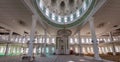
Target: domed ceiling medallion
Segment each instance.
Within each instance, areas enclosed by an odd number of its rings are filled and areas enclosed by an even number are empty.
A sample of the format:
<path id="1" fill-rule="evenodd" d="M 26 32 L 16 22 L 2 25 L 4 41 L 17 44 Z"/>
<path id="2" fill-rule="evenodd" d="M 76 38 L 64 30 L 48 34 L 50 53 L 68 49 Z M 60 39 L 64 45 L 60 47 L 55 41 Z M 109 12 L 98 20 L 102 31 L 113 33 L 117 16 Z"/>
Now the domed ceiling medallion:
<path id="1" fill-rule="evenodd" d="M 82 24 L 84 21 L 88 16 L 94 7 L 96 2 L 96 0 L 32 0 L 34 6 L 38 14 L 42 19 L 49 24 L 58 28 L 64 28 L 64 25 L 66 25 L 66 28 L 73 27 L 73 26 Z"/>

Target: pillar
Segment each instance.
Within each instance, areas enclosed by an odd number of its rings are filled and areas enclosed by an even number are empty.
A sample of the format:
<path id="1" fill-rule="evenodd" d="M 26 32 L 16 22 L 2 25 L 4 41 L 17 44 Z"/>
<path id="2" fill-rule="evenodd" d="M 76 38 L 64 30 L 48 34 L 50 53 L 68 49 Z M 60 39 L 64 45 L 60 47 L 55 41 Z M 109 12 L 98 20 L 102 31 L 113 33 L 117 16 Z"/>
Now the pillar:
<path id="1" fill-rule="evenodd" d="M 100 56 L 99 55 L 99 54 L 98 41 L 97 42 L 96 34 L 94 26 L 94 20 L 92 16 L 89 21 L 91 33 L 93 45 L 94 56 L 95 60 L 101 60 Z"/>
<path id="2" fill-rule="evenodd" d="M 47 32 L 45 28 L 44 31 L 44 54 L 46 54 L 46 50 L 47 40 Z"/>
<path id="3" fill-rule="evenodd" d="M 49 53 L 52 54 L 53 53 L 52 50 L 52 46 L 53 48 L 52 43 L 52 37 L 49 37 L 50 46 L 49 47 Z"/>
<path id="4" fill-rule="evenodd" d="M 44 42 L 43 44 L 44 39 L 43 41 L 43 36 L 41 36 L 41 47 L 40 45 L 41 49 L 41 56 L 43 52 L 43 46 Z"/>
<path id="5" fill-rule="evenodd" d="M 9 31 L 9 35 L 7 45 L 6 43 L 5 55 L 6 56 L 8 54 L 9 50 L 9 43 L 11 40 L 11 39 L 13 32 L 11 31 Z"/>
<path id="6" fill-rule="evenodd" d="M 80 52 L 79 50 L 81 56 L 83 53 L 81 40 L 80 33 L 80 31 L 78 31 L 78 38 L 79 44 L 79 48 Z"/>
<path id="7" fill-rule="evenodd" d="M 36 49 L 36 53 L 38 56 L 39 52 L 39 46 L 37 44 Z M 39 43 L 40 39 L 39 41 L 40 36 L 38 34 L 37 36 L 37 42 L 35 43 Z"/>
<path id="8" fill-rule="evenodd" d="M 116 44 L 112 43 L 112 49 L 113 55 L 116 55 L 115 45 Z M 112 32 L 109 32 L 110 39 L 110 43 L 111 42 L 115 41 L 113 39 Z"/>
<path id="9" fill-rule="evenodd" d="M 35 30 L 37 19 L 37 18 L 34 14 L 32 17 L 32 25 L 30 35 L 30 41 L 27 43 L 29 43 L 28 56 L 32 57 L 33 51 L 33 46 L 34 38 Z"/>

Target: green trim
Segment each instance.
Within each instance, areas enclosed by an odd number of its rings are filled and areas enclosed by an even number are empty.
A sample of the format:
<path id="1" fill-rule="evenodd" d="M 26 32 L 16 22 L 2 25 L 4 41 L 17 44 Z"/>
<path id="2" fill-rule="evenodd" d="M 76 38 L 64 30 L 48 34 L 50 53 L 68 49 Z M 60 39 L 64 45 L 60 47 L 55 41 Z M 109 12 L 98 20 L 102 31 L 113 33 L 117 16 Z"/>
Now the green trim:
<path id="1" fill-rule="evenodd" d="M 74 22 L 69 24 L 66 24 L 66 28 L 68 28 L 76 25 L 80 25 L 81 23 L 81 26 L 84 21 L 88 16 L 94 7 L 97 0 L 93 0 L 90 6 L 87 11 L 81 18 Z M 41 18 L 43 18 L 43 20 L 47 22 L 49 24 L 58 28 L 64 28 L 64 25 L 58 24 L 55 23 L 47 19 L 42 13 L 39 9 L 39 7 L 37 5 L 36 0 L 32 0 L 33 4 L 33 5 L 36 9 L 36 10 Z"/>

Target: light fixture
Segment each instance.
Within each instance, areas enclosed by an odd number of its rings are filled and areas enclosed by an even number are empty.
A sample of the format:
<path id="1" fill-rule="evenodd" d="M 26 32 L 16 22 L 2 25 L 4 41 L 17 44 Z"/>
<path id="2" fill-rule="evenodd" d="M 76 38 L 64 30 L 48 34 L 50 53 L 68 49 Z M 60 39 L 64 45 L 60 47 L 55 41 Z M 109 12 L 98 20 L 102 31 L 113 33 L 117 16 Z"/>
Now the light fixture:
<path id="1" fill-rule="evenodd" d="M 80 59 L 79 61 L 86 61 L 84 59 Z"/>
<path id="2" fill-rule="evenodd" d="M 71 60 L 69 61 L 66 62 L 76 62 Z"/>

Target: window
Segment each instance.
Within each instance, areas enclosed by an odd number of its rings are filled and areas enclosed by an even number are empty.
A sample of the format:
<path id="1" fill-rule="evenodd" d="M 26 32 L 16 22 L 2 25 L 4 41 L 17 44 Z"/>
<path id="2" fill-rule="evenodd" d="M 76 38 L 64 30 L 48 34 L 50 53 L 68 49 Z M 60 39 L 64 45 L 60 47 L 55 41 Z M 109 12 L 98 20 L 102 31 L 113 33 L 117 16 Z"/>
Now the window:
<path id="1" fill-rule="evenodd" d="M 100 39 L 97 39 L 97 41 L 100 41 Z"/>
<path id="2" fill-rule="evenodd" d="M 15 42 L 17 42 L 19 38 L 17 36 L 15 39 Z"/>
<path id="3" fill-rule="evenodd" d="M 4 49 L 2 45 L 0 51 L 2 54 L 4 51 Z"/>
<path id="4" fill-rule="evenodd" d="M 22 43 L 25 43 L 25 39 L 24 37 Z"/>
<path id="5" fill-rule="evenodd" d="M 52 46 L 52 52 L 56 51 L 55 50 L 54 46 L 53 48 Z"/>
<path id="6" fill-rule="evenodd" d="M 102 38 L 100 38 L 100 41 L 102 41 Z"/>
<path id="7" fill-rule="evenodd" d="M 78 53 L 79 51 L 78 52 L 78 47 L 75 47 L 75 52 Z"/>
<path id="8" fill-rule="evenodd" d="M 46 9 L 46 15 L 49 16 L 49 11 L 50 10 Z"/>
<path id="9" fill-rule="evenodd" d="M 92 43 L 92 39 L 90 37 L 89 39 L 89 43 Z"/>
<path id="10" fill-rule="evenodd" d="M 108 42 L 110 42 L 110 38 L 108 38 Z"/>
<path id="11" fill-rule="evenodd" d="M 75 43 L 78 44 L 78 40 L 79 39 L 75 38 Z"/>
<path id="12" fill-rule="evenodd" d="M 104 47 L 101 47 L 102 52 L 105 53 L 105 51 Z"/>
<path id="13" fill-rule="evenodd" d="M 52 12 L 52 20 L 55 20 L 55 16 Z"/>
<path id="14" fill-rule="evenodd" d="M 65 22 L 67 22 L 67 17 L 64 18 Z"/>
<path id="15" fill-rule="evenodd" d="M 105 46 L 106 54 L 108 51 L 107 46 L 106 48 Z"/>
<path id="16" fill-rule="evenodd" d="M 79 9 L 76 13 L 77 17 L 81 16 L 80 15 L 80 13 Z"/>
<path id="17" fill-rule="evenodd" d="M 103 40 L 106 42 L 106 41 L 105 37 Z"/>
<path id="18" fill-rule="evenodd" d="M 46 53 L 49 53 L 49 48 L 47 47 L 46 49 Z"/>
<path id="19" fill-rule="evenodd" d="M 43 42 L 42 40 L 42 43 L 45 43 L 45 38 L 42 38 Z"/>
<path id="20" fill-rule="evenodd" d="M 39 5 L 42 10 L 43 10 L 43 0 L 40 0 Z"/>
<path id="21" fill-rule="evenodd" d="M 86 43 L 84 42 L 84 38 L 81 39 L 82 43 Z"/>
<path id="22" fill-rule="evenodd" d="M 117 46 L 115 46 L 116 52 L 119 52 L 119 47 Z"/>
<path id="23" fill-rule="evenodd" d="M 89 48 L 90 47 L 87 47 L 87 51 L 90 52 L 91 52 Z"/>
<path id="24" fill-rule="evenodd" d="M 73 50 L 72 46 L 71 48 L 70 46 L 70 50 Z"/>
<path id="25" fill-rule="evenodd" d="M 55 44 L 55 38 L 52 38 L 52 43 Z"/>
<path id="26" fill-rule="evenodd" d="M 13 37 L 11 37 L 11 41 L 14 41 Z"/>
<path id="27" fill-rule="evenodd" d="M 28 48 L 26 48 L 26 53 L 28 53 Z"/>
<path id="28" fill-rule="evenodd" d="M 50 44 L 49 39 L 48 37 L 47 40 L 47 44 Z"/>
<path id="29" fill-rule="evenodd" d="M 58 22 L 61 22 L 61 16 L 58 17 Z"/>
<path id="30" fill-rule="evenodd" d="M 30 38 L 28 36 L 27 41 L 30 41 Z"/>
<path id="31" fill-rule="evenodd" d="M 71 14 L 70 19 L 72 22 L 73 18 L 73 14 Z"/>
<path id="32" fill-rule="evenodd" d="M 74 44 L 73 41 L 72 37 L 71 39 L 70 37 L 70 44 Z"/>
<path id="33" fill-rule="evenodd" d="M 42 38 L 39 38 L 39 43 L 42 43 Z"/>
<path id="34" fill-rule="evenodd" d="M 20 36 L 19 40 L 19 44 L 21 42 L 22 38 Z"/>
<path id="35" fill-rule="evenodd" d="M 34 47 L 33 52 L 36 53 L 36 48 L 35 49 Z"/>
<path id="36" fill-rule="evenodd" d="M 87 37 L 86 39 L 86 43 L 89 43 L 89 41 Z"/>
<path id="37" fill-rule="evenodd" d="M 34 42 L 37 43 L 37 39 L 36 37 Z"/>
<path id="38" fill-rule="evenodd" d="M 113 53 L 112 48 L 113 47 L 109 47 L 111 53 L 112 51 Z"/>
<path id="39" fill-rule="evenodd" d="M 85 53 L 86 54 L 85 48 L 83 47 L 82 49 L 84 54 Z"/>
<path id="40" fill-rule="evenodd" d="M 83 5 L 83 9 L 86 10 L 86 2 L 84 2 Z"/>

